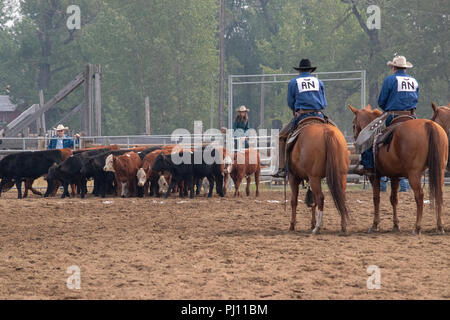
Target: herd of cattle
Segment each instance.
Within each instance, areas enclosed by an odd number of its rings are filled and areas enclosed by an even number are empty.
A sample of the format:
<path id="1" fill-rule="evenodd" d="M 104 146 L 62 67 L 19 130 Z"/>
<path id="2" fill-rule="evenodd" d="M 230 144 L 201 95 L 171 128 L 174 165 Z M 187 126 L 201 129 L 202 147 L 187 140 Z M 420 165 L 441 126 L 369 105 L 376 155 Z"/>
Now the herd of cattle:
<path id="1" fill-rule="evenodd" d="M 235 196 L 239 195 L 239 188 L 243 179 L 247 179 L 246 194 L 250 194 L 251 175 L 255 175 L 256 191 L 256 197 L 259 193 L 259 187 L 261 167 L 259 153 L 252 148 L 232 155 L 224 148 L 213 148 L 210 156 L 220 161 L 214 161 L 211 165 L 203 158 L 204 148 L 183 149 L 176 145 L 145 147 L 121 150 L 115 145 L 74 151 L 68 149 L 15 153 L 7 156 L 0 161 L 0 195 L 16 185 L 18 193 L 18 198 L 27 197 L 29 191 L 41 196 L 43 195 L 33 188 L 33 182 L 43 176 L 47 182 L 45 197 L 55 197 L 62 184 L 64 190 L 61 198 L 74 197 L 78 194 L 84 199 L 87 193 L 87 181 L 94 180 L 93 194 L 98 197 L 105 197 L 109 195 L 128 197 L 161 196 L 163 191 L 165 197 L 169 197 L 172 193 L 179 192 L 180 197 L 199 195 L 203 186 L 209 198 L 213 196 L 215 185 L 218 196 L 225 197 L 229 176 L 233 181 L 236 189 Z M 191 161 L 178 162 L 173 160 L 174 153 L 180 159 L 190 158 Z M 25 190 L 22 196 L 22 185 L 25 181 Z M 196 163 L 193 159 L 202 159 Z M 71 185 L 71 193 L 68 192 Z"/>

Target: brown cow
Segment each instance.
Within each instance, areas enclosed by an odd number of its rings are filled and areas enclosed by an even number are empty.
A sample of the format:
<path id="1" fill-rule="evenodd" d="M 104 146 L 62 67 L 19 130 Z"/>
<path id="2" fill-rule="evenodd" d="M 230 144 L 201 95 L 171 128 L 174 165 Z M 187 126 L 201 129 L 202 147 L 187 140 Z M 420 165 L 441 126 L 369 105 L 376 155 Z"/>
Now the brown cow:
<path id="1" fill-rule="evenodd" d="M 256 197 L 260 196 L 259 195 L 259 189 L 260 177 L 261 169 L 260 156 L 258 151 L 250 148 L 244 151 L 246 152 L 236 152 L 234 155 L 234 160 L 230 175 L 235 185 L 235 197 L 240 195 L 239 189 L 241 184 L 244 177 L 246 177 L 247 182 L 246 191 L 246 195 L 250 197 L 250 191 L 251 175 L 254 174 L 255 176 L 256 192 Z"/>
<path id="2" fill-rule="evenodd" d="M 131 197 L 136 195 L 137 177 L 137 173 L 142 164 L 142 161 L 137 153 L 133 152 L 130 152 L 118 157 L 114 156 L 112 158 L 112 163 L 115 175 L 117 190 L 117 195 L 124 198 L 128 195 Z"/>
<path id="3" fill-rule="evenodd" d="M 168 183 L 170 183 L 170 173 L 166 172 L 162 175 L 156 172 L 152 172 L 152 167 L 157 157 L 162 153 L 165 155 L 170 155 L 173 149 L 173 146 L 164 147 L 162 150 L 156 150 L 148 154 L 144 159 L 142 165 L 137 174 L 138 182 L 138 186 L 144 189 L 144 194 L 148 194 L 148 190 L 150 186 L 150 196 L 155 196 L 160 197 L 160 190 L 162 186 L 168 186 Z"/>
<path id="4" fill-rule="evenodd" d="M 221 170 L 223 174 L 224 178 L 223 185 L 223 190 L 224 196 L 226 196 L 229 177 L 233 169 L 233 159 L 231 155 L 226 148 L 220 147 L 216 147 L 215 149 L 219 151 L 221 155 L 222 164 L 221 165 Z"/>

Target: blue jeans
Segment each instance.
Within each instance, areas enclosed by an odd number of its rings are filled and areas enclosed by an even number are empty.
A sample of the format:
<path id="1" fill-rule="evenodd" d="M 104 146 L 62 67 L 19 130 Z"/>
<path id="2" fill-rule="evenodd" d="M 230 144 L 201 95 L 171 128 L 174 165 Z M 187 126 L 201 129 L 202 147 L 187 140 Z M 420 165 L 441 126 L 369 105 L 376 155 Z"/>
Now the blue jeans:
<path id="1" fill-rule="evenodd" d="M 400 192 L 406 192 L 412 188 L 410 187 L 408 179 L 401 179 L 400 182 Z"/>
<path id="2" fill-rule="evenodd" d="M 395 118 L 399 116 L 397 115 L 391 115 L 386 119 L 386 123 L 385 121 L 387 128 Z M 414 118 L 417 119 L 416 115 L 410 115 Z"/>
<path id="3" fill-rule="evenodd" d="M 380 188 L 381 192 L 386 192 L 387 190 L 387 184 L 388 180 L 387 177 L 382 177 L 380 181 Z"/>
<path id="4" fill-rule="evenodd" d="M 374 159 L 373 148 L 370 148 L 363 153 L 362 156 L 361 164 L 367 169 L 373 169 L 374 167 Z M 396 115 L 390 115 L 386 120 L 386 126 L 388 127 L 395 118 L 399 116 Z M 415 118 L 417 117 L 415 115 L 411 115 Z"/>
<path id="5" fill-rule="evenodd" d="M 306 113 L 297 118 L 296 117 L 294 122 L 293 120 L 292 123 L 291 132 L 293 132 L 299 123 L 303 120 L 309 117 L 318 117 L 323 119 L 324 120 L 326 119 L 321 111 L 313 111 L 310 113 Z"/>
<path id="6" fill-rule="evenodd" d="M 366 169 L 374 169 L 374 161 L 373 148 L 371 148 L 362 153 L 361 163 L 364 167 Z"/>

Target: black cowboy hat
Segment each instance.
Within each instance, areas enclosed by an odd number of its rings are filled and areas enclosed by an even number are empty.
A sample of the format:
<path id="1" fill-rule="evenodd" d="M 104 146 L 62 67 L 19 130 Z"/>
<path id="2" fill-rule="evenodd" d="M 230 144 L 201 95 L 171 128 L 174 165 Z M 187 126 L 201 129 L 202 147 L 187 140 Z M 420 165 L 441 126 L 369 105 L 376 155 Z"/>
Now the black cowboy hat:
<path id="1" fill-rule="evenodd" d="M 312 70 L 313 73 L 317 68 L 318 67 L 312 67 L 311 62 L 309 59 L 302 59 L 300 62 L 299 67 L 294 67 L 295 70 L 299 71 Z"/>

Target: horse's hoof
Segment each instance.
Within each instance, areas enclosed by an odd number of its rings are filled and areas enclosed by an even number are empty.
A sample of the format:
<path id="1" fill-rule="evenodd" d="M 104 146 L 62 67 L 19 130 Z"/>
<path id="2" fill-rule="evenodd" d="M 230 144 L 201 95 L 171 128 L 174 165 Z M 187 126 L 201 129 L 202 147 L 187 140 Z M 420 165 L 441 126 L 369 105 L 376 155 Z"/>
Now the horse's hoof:
<path id="1" fill-rule="evenodd" d="M 445 231 L 444 228 L 438 228 L 437 233 L 439 235 L 445 235 Z"/>
<path id="2" fill-rule="evenodd" d="M 291 223 L 289 230 L 289 232 L 295 232 L 295 225 L 292 225 Z"/>
<path id="3" fill-rule="evenodd" d="M 371 227 L 368 232 L 369 234 L 374 233 L 378 233 L 380 231 L 379 227 Z"/>
<path id="4" fill-rule="evenodd" d="M 396 225 L 394 226 L 392 231 L 396 233 L 399 232 L 400 232 L 400 230 L 399 226 Z"/>
<path id="5" fill-rule="evenodd" d="M 320 228 L 314 228 L 312 232 L 313 235 L 317 235 L 320 234 Z"/>

